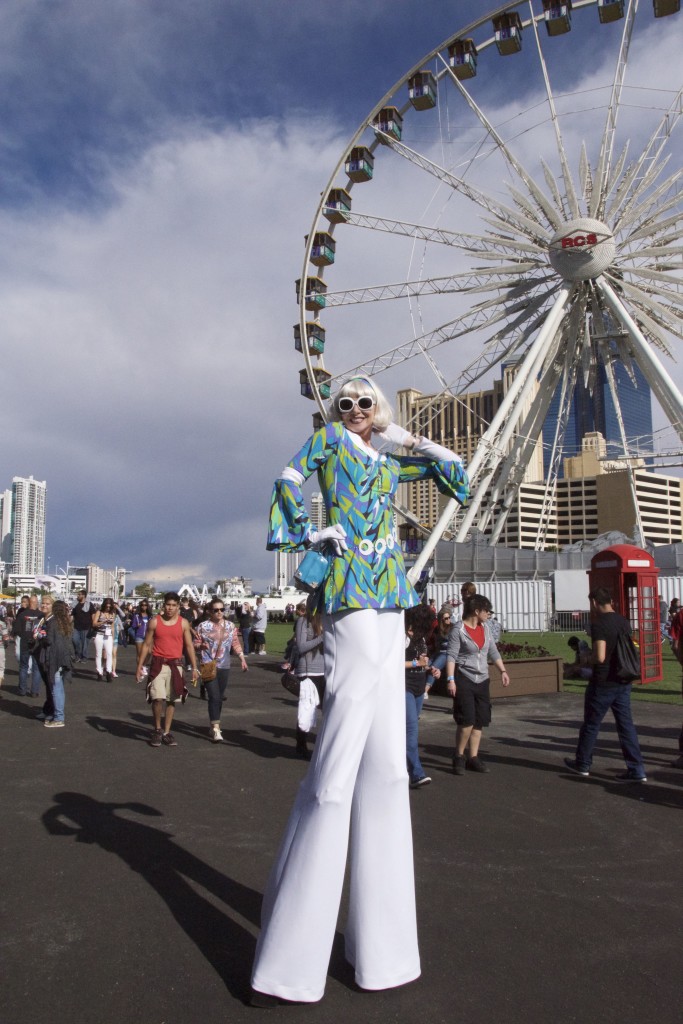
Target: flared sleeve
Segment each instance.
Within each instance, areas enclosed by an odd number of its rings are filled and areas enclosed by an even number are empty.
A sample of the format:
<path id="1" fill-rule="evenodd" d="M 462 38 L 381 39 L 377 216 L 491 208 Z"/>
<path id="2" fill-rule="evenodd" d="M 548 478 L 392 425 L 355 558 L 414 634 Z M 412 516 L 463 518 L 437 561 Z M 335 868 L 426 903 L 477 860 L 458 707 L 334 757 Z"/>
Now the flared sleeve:
<path id="1" fill-rule="evenodd" d="M 295 551 L 304 548 L 306 539 L 313 530 L 303 496 L 302 487 L 305 480 L 322 467 L 337 448 L 343 427 L 337 421 L 327 425 L 314 433 L 290 462 L 275 483 L 272 492 L 267 543 L 267 550 Z"/>
<path id="2" fill-rule="evenodd" d="M 470 492 L 468 476 L 460 459 L 455 455 L 452 460 L 438 459 L 433 460 L 423 456 L 394 456 L 400 467 L 399 476 L 400 482 L 412 482 L 424 479 L 430 479 L 434 481 L 440 493 L 456 499 L 460 505 L 465 505 Z"/>

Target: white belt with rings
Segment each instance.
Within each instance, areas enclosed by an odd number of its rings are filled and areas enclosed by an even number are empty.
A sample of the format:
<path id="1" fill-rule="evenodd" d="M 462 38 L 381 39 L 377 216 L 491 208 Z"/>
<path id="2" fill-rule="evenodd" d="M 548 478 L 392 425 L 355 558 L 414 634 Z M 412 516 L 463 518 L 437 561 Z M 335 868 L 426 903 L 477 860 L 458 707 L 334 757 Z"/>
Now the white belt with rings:
<path id="1" fill-rule="evenodd" d="M 374 542 L 368 539 L 364 539 L 358 543 L 358 552 L 366 557 L 374 553 L 380 556 L 384 554 L 386 550 L 392 550 L 396 544 L 396 539 L 393 534 L 389 534 L 386 538 L 380 538 Z"/>

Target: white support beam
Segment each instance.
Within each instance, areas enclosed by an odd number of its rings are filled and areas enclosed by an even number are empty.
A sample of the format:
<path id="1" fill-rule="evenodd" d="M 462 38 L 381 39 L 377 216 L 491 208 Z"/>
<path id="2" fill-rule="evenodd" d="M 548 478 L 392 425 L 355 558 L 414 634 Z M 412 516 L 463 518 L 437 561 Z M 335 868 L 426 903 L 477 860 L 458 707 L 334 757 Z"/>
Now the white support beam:
<path id="1" fill-rule="evenodd" d="M 467 469 L 471 482 L 475 479 L 483 465 L 489 458 L 499 433 L 508 419 L 526 382 L 531 367 L 536 366 L 539 355 L 543 355 L 552 342 L 575 286 L 569 282 L 564 282 L 539 334 L 529 349 L 520 368 L 489 427 L 483 436 Z M 416 581 L 450 523 L 457 506 L 455 499 L 450 499 L 414 565 L 408 573 L 411 582 Z M 476 504 L 471 516 L 467 515 L 469 519 L 468 530 L 484 496 L 478 491 L 471 503 Z M 463 539 L 464 522 L 458 534 L 458 540 Z"/>
<path id="2" fill-rule="evenodd" d="M 604 277 L 600 275 L 595 284 L 607 304 L 628 334 L 636 360 L 646 379 L 667 417 L 679 436 L 683 441 L 683 396 L 656 354 L 652 345 L 647 342 L 639 328 L 619 297 Z"/>

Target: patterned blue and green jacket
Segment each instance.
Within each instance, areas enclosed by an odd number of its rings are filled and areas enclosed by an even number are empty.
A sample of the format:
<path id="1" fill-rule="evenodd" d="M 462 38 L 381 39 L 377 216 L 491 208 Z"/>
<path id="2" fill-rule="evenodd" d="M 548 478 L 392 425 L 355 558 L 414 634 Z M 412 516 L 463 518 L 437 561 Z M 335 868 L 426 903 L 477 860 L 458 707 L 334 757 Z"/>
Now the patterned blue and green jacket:
<path id="1" fill-rule="evenodd" d="M 329 613 L 349 609 L 372 608 L 408 608 L 418 603 L 418 598 L 406 575 L 403 556 L 394 530 L 392 500 L 399 483 L 427 479 L 434 480 L 440 492 L 464 504 L 469 492 L 467 476 L 460 461 L 435 461 L 426 457 L 381 455 L 376 460 L 356 445 L 341 422 L 328 424 L 313 434 L 287 467 L 306 480 L 316 471 L 330 526 L 339 523 L 345 528 L 348 551 L 333 560 L 333 569 L 324 585 L 324 608 Z M 291 479 L 278 479 L 274 484 L 267 548 L 289 551 L 302 549 L 312 529 L 300 485 Z"/>

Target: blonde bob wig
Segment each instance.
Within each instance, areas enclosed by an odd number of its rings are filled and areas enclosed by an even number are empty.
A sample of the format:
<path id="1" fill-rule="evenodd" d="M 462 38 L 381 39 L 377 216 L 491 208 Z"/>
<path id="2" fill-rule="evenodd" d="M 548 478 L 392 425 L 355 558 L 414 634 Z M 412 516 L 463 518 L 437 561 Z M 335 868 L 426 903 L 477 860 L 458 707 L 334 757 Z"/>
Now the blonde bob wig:
<path id="1" fill-rule="evenodd" d="M 375 400 L 375 415 L 372 428 L 382 431 L 386 429 L 393 420 L 393 411 L 387 399 L 379 387 L 367 379 L 360 377 L 353 377 L 344 383 L 329 405 L 329 415 L 331 420 L 343 420 L 338 407 L 338 400 L 342 397 L 358 398 L 362 396 L 372 396 Z"/>

